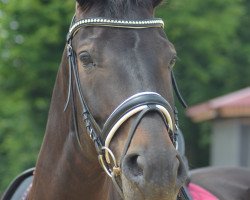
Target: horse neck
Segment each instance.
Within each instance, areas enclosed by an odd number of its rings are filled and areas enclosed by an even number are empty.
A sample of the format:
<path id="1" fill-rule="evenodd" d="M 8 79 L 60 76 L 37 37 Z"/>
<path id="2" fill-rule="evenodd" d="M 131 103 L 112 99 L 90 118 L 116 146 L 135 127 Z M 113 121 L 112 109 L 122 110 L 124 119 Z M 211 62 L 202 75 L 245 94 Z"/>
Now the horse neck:
<path id="1" fill-rule="evenodd" d="M 33 182 L 32 189 L 29 195 L 30 199 L 75 199 L 75 200 L 84 198 L 85 199 L 111 199 L 102 194 L 108 195 L 107 191 L 111 191 L 110 181 L 106 177 L 99 165 L 96 153 L 92 144 L 86 133 L 82 133 L 81 139 L 85 140 L 81 150 L 77 142 L 75 129 L 72 117 L 72 111 L 70 106 L 65 113 L 63 112 L 65 101 L 67 97 L 67 92 L 68 80 L 64 77 L 66 77 L 68 65 L 67 66 L 66 52 L 64 51 L 63 59 L 57 77 L 52 97 L 45 136 L 37 163 Z"/>

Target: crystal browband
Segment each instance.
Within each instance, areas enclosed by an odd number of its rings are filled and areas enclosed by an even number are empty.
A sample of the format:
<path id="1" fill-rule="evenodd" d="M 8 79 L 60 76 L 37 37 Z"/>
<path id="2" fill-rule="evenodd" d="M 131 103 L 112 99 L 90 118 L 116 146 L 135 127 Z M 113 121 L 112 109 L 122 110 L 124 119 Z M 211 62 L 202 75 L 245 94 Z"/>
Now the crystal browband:
<path id="1" fill-rule="evenodd" d="M 85 26 L 103 26 L 121 28 L 125 28 L 140 29 L 154 27 L 164 28 L 164 22 L 162 19 L 158 18 L 151 19 L 147 20 L 120 20 L 101 18 L 92 18 L 88 19 L 83 19 L 76 22 L 70 27 L 68 38 L 72 37 L 79 29 L 80 27 Z"/>

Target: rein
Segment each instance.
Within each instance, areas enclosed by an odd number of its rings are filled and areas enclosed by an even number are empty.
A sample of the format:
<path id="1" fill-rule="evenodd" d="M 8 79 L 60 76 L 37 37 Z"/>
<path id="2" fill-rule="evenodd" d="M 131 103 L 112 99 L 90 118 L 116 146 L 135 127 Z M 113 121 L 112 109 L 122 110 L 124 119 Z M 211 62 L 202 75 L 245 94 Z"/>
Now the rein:
<path id="1" fill-rule="evenodd" d="M 80 83 L 80 79 L 76 59 L 76 54 L 72 47 L 72 39 L 82 27 L 96 26 L 101 27 L 108 27 L 129 29 L 164 28 L 164 23 L 162 19 L 157 18 L 146 20 L 117 20 L 101 18 L 93 18 L 80 20 L 76 22 L 74 16 L 67 37 L 67 53 L 69 64 L 69 80 L 68 95 L 64 111 L 67 109 L 71 98 L 73 98 L 72 92 L 73 90 L 73 78 L 75 83 L 77 91 L 82 108 L 82 116 L 88 134 L 94 143 L 98 156 L 99 161 L 103 169 L 112 180 L 121 197 L 124 198 L 122 189 L 118 179 L 121 174 L 121 169 L 122 161 L 126 154 L 138 126 L 142 118 L 149 112 L 156 112 L 160 115 L 164 122 L 174 146 L 178 149 L 178 143 L 177 139 L 178 131 L 178 121 L 177 110 L 172 108 L 166 99 L 163 98 L 160 94 L 153 92 L 141 92 L 130 97 L 118 106 L 109 117 L 105 123 L 103 128 L 100 127 L 92 115 L 84 98 L 82 89 Z M 127 140 L 124 147 L 119 163 L 117 163 L 116 159 L 109 147 L 110 144 L 119 127 L 130 118 L 137 114 L 135 121 L 133 122 L 129 131 Z M 185 103 L 179 92 L 173 73 L 171 73 L 174 89 L 180 101 L 185 105 Z M 80 137 L 77 130 L 77 139 L 81 149 Z M 175 119 L 173 123 L 170 113 L 174 114 Z M 73 104 L 73 110 L 75 113 L 75 107 Z"/>

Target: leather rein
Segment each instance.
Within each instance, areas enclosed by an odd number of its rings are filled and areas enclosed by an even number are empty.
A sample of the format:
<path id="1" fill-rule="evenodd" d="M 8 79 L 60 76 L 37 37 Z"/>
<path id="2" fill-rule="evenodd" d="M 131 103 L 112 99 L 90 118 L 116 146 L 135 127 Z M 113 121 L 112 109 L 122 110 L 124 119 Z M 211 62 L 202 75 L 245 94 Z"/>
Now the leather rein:
<path id="1" fill-rule="evenodd" d="M 108 27 L 128 29 L 162 28 L 164 28 L 164 23 L 162 19 L 156 18 L 145 20 L 117 20 L 102 18 L 94 18 L 84 19 L 77 21 L 73 17 L 67 38 L 67 53 L 69 64 L 69 78 L 68 95 L 64 110 L 66 110 L 73 95 L 73 79 L 76 86 L 77 91 L 82 108 L 82 116 L 88 134 L 95 146 L 98 156 L 99 161 L 103 169 L 112 180 L 121 197 L 124 198 L 122 187 L 120 183 L 121 167 L 123 158 L 124 158 L 127 152 L 138 125 L 143 117 L 149 112 L 158 112 L 164 122 L 174 146 L 178 149 L 178 143 L 177 139 L 178 131 L 178 117 L 176 108 L 172 108 L 166 99 L 163 98 L 160 94 L 153 92 L 141 92 L 130 97 L 118 106 L 109 117 L 102 128 L 98 124 L 92 115 L 84 98 L 79 75 L 76 58 L 76 54 L 72 47 L 72 39 L 82 27 L 88 27 L 92 26 L 99 27 Z M 137 114 L 137 115 L 129 130 L 128 137 L 123 150 L 119 163 L 117 161 L 113 153 L 110 149 L 109 146 L 114 136 L 121 125 L 128 120 L 128 119 Z M 174 89 L 180 102 L 186 107 L 185 103 L 179 92 L 173 73 L 171 73 Z M 81 148 L 80 136 L 77 130 L 77 139 Z M 174 122 L 170 114 L 170 113 L 174 113 Z M 73 104 L 73 112 L 75 112 L 75 108 Z M 181 196 L 185 196 L 184 192 Z"/>

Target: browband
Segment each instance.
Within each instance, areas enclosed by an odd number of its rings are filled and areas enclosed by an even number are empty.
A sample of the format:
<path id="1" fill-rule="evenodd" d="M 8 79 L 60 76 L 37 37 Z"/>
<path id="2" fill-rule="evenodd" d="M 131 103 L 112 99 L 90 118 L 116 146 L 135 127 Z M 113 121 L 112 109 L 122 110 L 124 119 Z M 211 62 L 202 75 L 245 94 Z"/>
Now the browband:
<path id="1" fill-rule="evenodd" d="M 67 40 L 71 39 L 81 27 L 94 26 L 112 27 L 115 28 L 125 28 L 129 29 L 133 28 L 134 29 L 153 28 L 164 28 L 164 22 L 163 20 L 159 18 L 155 18 L 146 20 L 127 20 L 113 19 L 99 18 L 83 19 L 76 22 L 74 22 L 75 20 L 75 18 L 73 18 L 72 25 L 69 30 L 68 37 L 67 35 Z"/>

